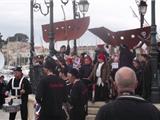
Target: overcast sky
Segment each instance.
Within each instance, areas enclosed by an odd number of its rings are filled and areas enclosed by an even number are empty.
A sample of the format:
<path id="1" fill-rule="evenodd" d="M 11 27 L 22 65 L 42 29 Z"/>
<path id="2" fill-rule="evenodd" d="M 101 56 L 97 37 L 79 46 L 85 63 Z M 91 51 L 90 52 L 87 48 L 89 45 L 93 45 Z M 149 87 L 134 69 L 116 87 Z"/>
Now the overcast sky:
<path id="1" fill-rule="evenodd" d="M 90 16 L 90 23 L 89 28 L 99 27 L 104 26 L 109 29 L 113 31 L 117 31 L 122 30 L 138 28 L 140 27 L 140 23 L 138 19 L 139 18 L 134 17 L 134 16 L 130 8 L 131 6 L 138 16 L 139 16 L 138 8 L 136 3 L 135 0 L 88 0 L 90 4 L 89 9 L 89 10 L 86 15 L 86 16 Z M 3 36 L 3 40 L 10 36 L 14 36 L 14 34 L 19 33 L 23 33 L 29 36 L 30 38 L 30 0 L 0 0 L 0 31 Z M 49 23 L 49 16 L 45 17 L 38 12 L 34 12 L 34 14 L 35 40 L 36 44 L 41 44 L 43 40 L 42 39 L 42 34 L 41 25 Z M 54 2 L 54 22 L 61 21 L 64 19 L 63 13 L 61 8 L 61 4 L 60 0 L 53 0 Z M 158 27 L 156 31 L 160 33 L 160 0 L 155 0 L 156 2 L 156 23 Z M 64 8 L 66 15 L 66 19 L 72 19 L 73 17 L 72 4 L 72 0 L 69 0 L 69 2 Z M 149 24 L 151 24 L 151 0 L 147 0 L 148 7 L 147 10 L 145 17 Z M 88 38 L 93 39 L 99 39 L 94 36 L 90 33 L 88 32 L 80 39 L 87 39 L 84 37 L 88 36 Z M 39 2 L 43 4 L 43 0 L 37 0 L 35 1 Z M 78 44 L 80 45 L 85 42 L 79 41 Z M 45 6 L 42 7 L 44 11 L 46 10 Z M 78 3 L 79 0 L 77 0 Z"/>

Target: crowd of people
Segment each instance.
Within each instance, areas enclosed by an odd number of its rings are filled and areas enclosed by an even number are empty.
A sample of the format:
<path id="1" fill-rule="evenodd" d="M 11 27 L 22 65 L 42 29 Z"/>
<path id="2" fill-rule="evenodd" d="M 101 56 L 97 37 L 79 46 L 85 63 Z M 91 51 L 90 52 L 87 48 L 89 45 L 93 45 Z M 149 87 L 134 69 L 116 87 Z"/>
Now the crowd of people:
<path id="1" fill-rule="evenodd" d="M 108 102 L 114 99 L 116 99 L 119 94 L 115 85 L 115 76 L 117 72 L 120 68 L 127 67 L 127 70 L 130 69 L 135 73 L 137 82 L 136 85 L 135 90 L 132 94 L 138 95 L 139 97 L 150 101 L 151 87 L 151 73 L 150 56 L 146 54 L 142 54 L 137 57 L 135 48 L 131 50 L 125 45 L 121 45 L 118 52 L 111 55 L 105 48 L 100 49 L 96 51 L 96 57 L 92 58 L 87 54 L 83 52 L 80 56 L 74 55 L 67 55 L 64 48 L 61 52 L 61 56 L 57 55 L 51 57 L 55 63 L 54 62 L 55 67 L 48 65 L 47 69 L 53 70 L 53 76 L 57 76 L 64 81 L 65 81 L 66 85 L 63 89 L 67 88 L 66 89 L 67 93 L 63 93 L 69 96 L 62 101 L 61 100 L 61 104 L 67 106 L 67 110 L 66 110 L 70 120 L 85 120 L 85 116 L 87 115 L 87 109 L 86 109 L 88 101 L 89 100 L 93 102 L 99 101 L 103 101 Z M 38 104 L 42 105 L 41 108 L 39 120 L 46 118 L 45 120 L 49 120 L 46 116 L 53 119 L 58 116 L 62 116 L 63 112 L 61 108 L 61 115 L 54 115 L 51 112 L 50 115 L 41 113 L 41 111 L 47 109 L 46 106 L 50 106 L 51 110 L 51 103 L 53 106 L 53 102 L 49 103 L 46 97 L 49 94 L 53 95 L 58 93 L 48 93 L 47 87 L 45 85 L 50 83 L 48 78 L 44 78 L 44 83 L 39 84 L 37 91 L 37 98 Z M 46 104 L 49 104 L 43 106 L 43 99 L 46 100 Z M 56 87 L 52 88 L 48 88 L 57 91 L 53 89 L 60 89 Z M 56 99 L 53 96 L 52 101 L 56 101 Z M 56 86 L 57 83 L 52 86 Z M 44 89 L 44 92 L 40 91 Z M 65 115 L 64 113 L 64 118 L 66 118 Z M 130 92 L 129 90 L 125 92 Z M 129 81 L 129 77 L 127 80 Z M 58 118 L 61 119 L 63 118 Z"/>
<path id="2" fill-rule="evenodd" d="M 80 54 L 80 56 L 70 54 L 70 50 L 64 46 L 61 47 L 59 52 L 55 52 L 55 56 L 40 57 L 36 62 L 43 67 L 43 76 L 39 77 L 37 81 L 39 81 L 35 94 L 36 102 L 36 119 L 39 120 L 84 120 L 87 114 L 88 104 L 88 100 L 94 102 L 99 101 L 103 101 L 108 102 L 115 99 L 116 102 L 108 105 L 100 110 L 96 118 L 97 120 L 101 120 L 106 119 L 106 117 L 111 119 L 115 115 L 107 111 L 110 111 L 117 111 L 117 117 L 122 118 L 121 113 L 124 114 L 119 108 L 118 104 L 124 109 L 129 109 L 131 108 L 126 106 L 121 105 L 123 100 L 127 102 L 131 107 L 136 103 L 142 103 L 146 105 L 145 109 L 152 108 L 156 115 L 159 114 L 154 107 L 147 104 L 145 100 L 150 101 L 152 76 L 151 75 L 151 69 L 150 56 L 146 54 L 142 54 L 137 56 L 135 51 L 136 47 L 131 50 L 125 45 L 120 45 L 119 50 L 116 52 L 111 54 L 106 46 L 95 51 L 95 57 L 91 58 L 90 54 L 84 53 Z M 31 86 L 29 82 L 23 75 L 21 67 L 17 67 L 13 70 L 14 72 L 14 78 L 10 80 L 7 85 L 3 84 L 2 80 L 0 81 L 0 85 L 5 87 L 0 87 L 1 92 L 0 94 L 5 96 L 0 99 L 1 107 L 4 102 L 4 98 L 9 95 L 9 91 L 11 91 L 11 95 L 15 96 L 19 96 L 22 101 L 20 108 L 22 120 L 27 120 L 27 104 L 28 96 L 31 92 Z M 9 120 L 15 120 L 16 112 L 14 113 L 10 113 Z M 138 95 L 139 97 L 135 97 L 130 102 L 130 97 L 135 96 L 133 95 Z M 135 108 L 142 110 L 141 106 Z M 131 110 L 131 114 L 135 109 Z M 122 97 L 127 94 L 127 97 Z M 0 78 L 3 79 L 3 75 Z"/>

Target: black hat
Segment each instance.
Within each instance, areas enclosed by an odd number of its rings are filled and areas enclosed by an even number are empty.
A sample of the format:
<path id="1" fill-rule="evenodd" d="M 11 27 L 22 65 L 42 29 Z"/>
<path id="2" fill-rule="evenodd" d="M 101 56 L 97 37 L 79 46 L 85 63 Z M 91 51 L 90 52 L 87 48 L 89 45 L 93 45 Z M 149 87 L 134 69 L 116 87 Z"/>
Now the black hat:
<path id="1" fill-rule="evenodd" d="M 85 57 L 85 55 L 88 55 L 86 54 L 88 53 L 84 52 L 80 54 L 82 55 L 80 56 Z"/>
<path id="2" fill-rule="evenodd" d="M 67 48 L 65 47 L 67 46 L 63 45 L 59 48 Z"/>
<path id="3" fill-rule="evenodd" d="M 79 78 L 79 71 L 77 69 L 73 68 L 69 70 L 68 73 L 69 73 L 76 77 L 77 78 Z"/>
<path id="4" fill-rule="evenodd" d="M 1 75 L 0 78 L 4 78 L 4 75 Z"/>
<path id="5" fill-rule="evenodd" d="M 22 72 L 22 67 L 18 66 L 17 67 L 12 69 L 13 71 L 17 71 Z"/>

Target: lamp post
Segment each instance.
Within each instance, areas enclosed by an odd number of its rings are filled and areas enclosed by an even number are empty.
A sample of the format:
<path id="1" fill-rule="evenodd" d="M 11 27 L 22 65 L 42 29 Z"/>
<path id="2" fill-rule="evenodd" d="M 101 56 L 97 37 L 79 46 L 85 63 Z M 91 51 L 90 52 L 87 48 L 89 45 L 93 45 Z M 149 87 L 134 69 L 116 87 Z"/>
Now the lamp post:
<path id="1" fill-rule="evenodd" d="M 29 73 L 30 81 L 32 85 L 33 94 L 35 92 L 35 88 L 34 81 L 35 81 L 34 70 L 33 61 L 35 49 L 34 48 L 34 23 L 33 18 L 34 20 L 33 8 L 34 4 L 34 0 L 31 0 L 30 3 L 30 51 L 29 66 Z"/>
<path id="2" fill-rule="evenodd" d="M 30 72 L 29 74 L 31 82 L 32 83 L 36 83 L 35 81 L 37 80 L 34 78 L 38 76 L 38 75 L 35 76 L 35 74 L 33 62 L 34 52 L 35 52 L 34 47 L 34 20 L 33 22 L 34 16 L 34 11 L 36 12 L 40 11 L 41 14 L 45 16 L 49 14 L 50 12 L 50 19 L 49 32 L 48 36 L 49 42 L 49 55 L 52 56 L 53 56 L 55 52 L 54 43 L 54 29 L 53 24 L 54 26 L 53 21 L 53 0 L 48 0 L 50 1 L 44 0 L 45 5 L 47 9 L 48 10 L 44 13 L 42 9 L 41 4 L 37 3 L 36 0 L 31 0 L 30 5 L 30 40 L 31 38 L 30 47 L 31 45 L 30 50 Z M 63 4 L 67 4 L 69 0 L 61 0 L 61 1 Z M 33 91 L 36 85 L 34 85 L 32 84 L 32 87 Z"/>
<path id="3" fill-rule="evenodd" d="M 80 11 L 83 15 L 84 18 L 85 16 L 85 14 L 88 10 L 89 6 L 89 2 L 86 0 L 80 0 L 79 2 L 75 2 L 77 1 L 75 0 L 72 1 L 73 7 L 73 18 L 75 19 L 80 18 L 80 14 L 76 11 L 78 10 L 77 6 L 79 5 L 79 9 Z M 76 39 L 74 39 L 74 55 L 77 55 L 77 46 Z"/>
<path id="4" fill-rule="evenodd" d="M 54 33 L 53 20 L 53 0 L 50 0 L 50 21 L 49 34 L 48 36 L 49 40 L 49 53 L 52 57 L 55 53 L 54 42 Z"/>
<path id="5" fill-rule="evenodd" d="M 140 27 L 143 28 L 144 20 L 144 15 L 145 15 L 147 10 L 147 6 L 146 1 L 141 0 L 138 6 L 139 7 L 140 21 Z"/>
<path id="6" fill-rule="evenodd" d="M 151 49 L 150 53 L 151 57 L 151 62 L 152 74 L 152 78 L 151 93 L 151 100 L 153 103 L 157 103 L 160 102 L 160 94 L 159 83 L 157 75 L 158 75 L 157 71 L 158 61 L 157 62 L 158 58 L 157 60 L 158 55 L 157 50 L 157 43 L 156 36 L 157 32 L 156 31 L 155 16 L 155 0 L 151 0 Z"/>
<path id="7" fill-rule="evenodd" d="M 54 48 L 54 41 L 53 43 L 54 38 L 53 27 L 52 29 L 53 25 L 53 0 L 49 0 L 51 1 L 49 2 L 45 0 L 44 1 L 45 5 L 47 9 L 48 10 L 44 13 L 42 9 L 41 4 L 39 3 L 34 2 L 32 6 L 32 10 L 33 8 L 35 12 L 41 11 L 40 12 L 41 14 L 45 16 L 49 14 L 50 11 L 50 22 L 49 31 L 48 38 L 50 43 L 49 44 L 49 54 L 50 54 L 54 53 L 52 52 Z"/>
<path id="8" fill-rule="evenodd" d="M 46 16 L 47 15 L 50 13 L 50 15 L 49 22 L 50 20 L 49 24 L 50 22 L 49 28 L 49 32 L 48 36 L 49 42 L 49 55 L 53 56 L 55 54 L 54 41 L 54 28 L 53 24 L 54 26 L 53 22 L 54 24 L 53 20 L 53 16 L 54 18 L 53 13 L 53 0 L 48 0 L 50 1 L 44 0 L 45 6 L 46 4 L 47 12 L 45 13 L 43 12 L 40 4 L 38 3 L 34 3 L 33 5 L 33 9 L 34 7 L 35 11 L 40 11 L 42 15 Z M 66 5 L 67 4 L 69 0 L 61 0 L 62 3 Z"/>

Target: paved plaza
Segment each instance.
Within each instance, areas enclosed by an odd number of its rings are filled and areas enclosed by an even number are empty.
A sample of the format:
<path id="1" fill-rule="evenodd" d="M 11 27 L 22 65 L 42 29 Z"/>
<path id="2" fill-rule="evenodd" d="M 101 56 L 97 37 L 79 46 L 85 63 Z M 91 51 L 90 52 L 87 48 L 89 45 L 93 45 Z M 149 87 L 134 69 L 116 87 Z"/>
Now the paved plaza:
<path id="1" fill-rule="evenodd" d="M 9 120 L 9 113 L 5 112 L 2 110 L 0 110 L 0 120 Z M 16 116 L 16 120 L 21 120 L 20 113 L 19 111 Z"/>

